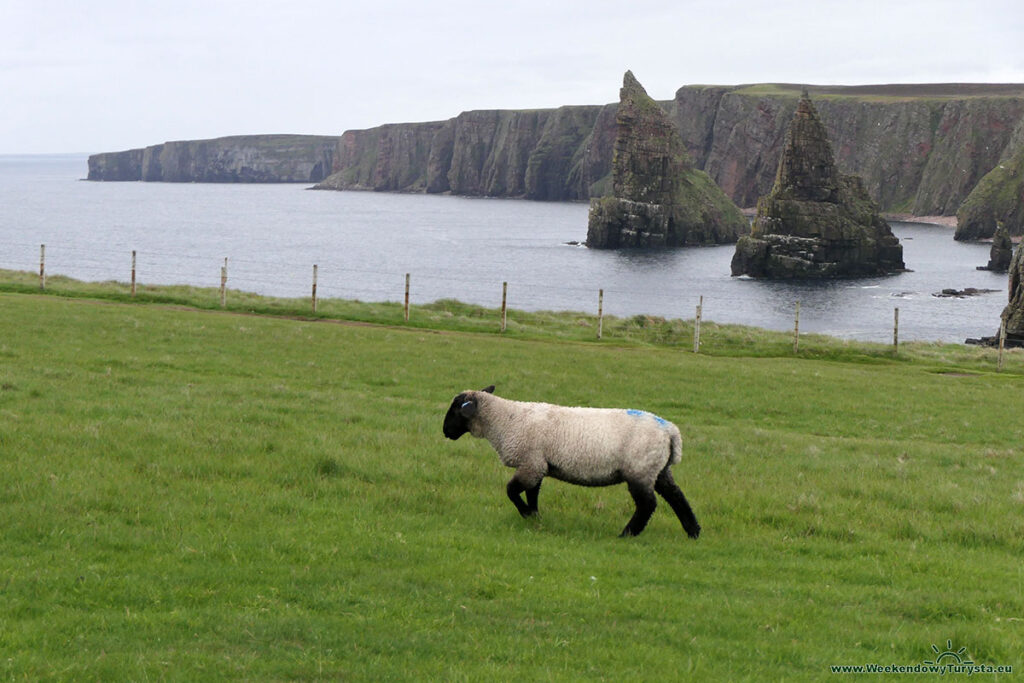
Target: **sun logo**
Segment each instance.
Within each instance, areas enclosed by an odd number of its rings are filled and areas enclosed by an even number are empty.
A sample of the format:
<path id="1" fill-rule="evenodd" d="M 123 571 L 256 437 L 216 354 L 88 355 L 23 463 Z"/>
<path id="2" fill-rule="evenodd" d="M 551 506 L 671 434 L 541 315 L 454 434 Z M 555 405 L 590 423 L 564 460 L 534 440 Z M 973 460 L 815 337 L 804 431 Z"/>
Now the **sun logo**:
<path id="1" fill-rule="evenodd" d="M 932 644 L 931 648 L 937 655 L 934 661 L 926 660 L 922 664 L 929 665 L 949 665 L 968 666 L 973 665 L 973 661 L 965 659 L 967 655 L 965 646 L 955 651 L 952 648 L 952 640 L 947 640 L 945 651 L 941 651 L 937 645 Z"/>

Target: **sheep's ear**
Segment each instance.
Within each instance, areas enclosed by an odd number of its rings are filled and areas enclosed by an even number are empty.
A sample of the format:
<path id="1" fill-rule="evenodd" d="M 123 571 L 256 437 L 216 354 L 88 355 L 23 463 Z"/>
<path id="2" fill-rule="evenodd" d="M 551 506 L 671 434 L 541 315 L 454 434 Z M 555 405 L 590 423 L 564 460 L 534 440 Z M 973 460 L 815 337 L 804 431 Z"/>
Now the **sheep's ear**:
<path id="1" fill-rule="evenodd" d="M 493 394 L 495 389 L 495 385 L 491 385 L 481 390 L 484 392 Z"/>
<path id="2" fill-rule="evenodd" d="M 478 406 L 476 400 L 471 399 L 462 403 L 459 409 L 460 415 L 467 419 L 472 418 L 477 412 Z"/>

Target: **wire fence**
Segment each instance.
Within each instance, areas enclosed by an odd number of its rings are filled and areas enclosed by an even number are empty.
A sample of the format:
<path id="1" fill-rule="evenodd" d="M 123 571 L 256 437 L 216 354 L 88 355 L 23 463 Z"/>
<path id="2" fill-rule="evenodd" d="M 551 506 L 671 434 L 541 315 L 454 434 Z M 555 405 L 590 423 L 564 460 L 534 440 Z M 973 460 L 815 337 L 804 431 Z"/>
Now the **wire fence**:
<path id="1" fill-rule="evenodd" d="M 57 274 L 90 282 L 112 281 L 154 285 L 187 285 L 199 287 L 219 287 L 224 276 L 228 288 L 286 299 L 311 297 L 315 266 L 317 299 L 336 298 L 363 301 L 402 301 L 406 298 L 422 303 L 451 298 L 496 308 L 505 285 L 507 295 L 511 284 L 518 306 L 530 310 L 558 310 L 589 311 L 595 308 L 599 294 L 617 302 L 644 301 L 664 310 L 664 302 L 681 316 L 690 305 L 681 302 L 695 298 L 680 292 L 661 292 L 617 286 L 589 287 L 556 273 L 557 284 L 516 280 L 514 272 L 482 277 L 478 272 L 462 274 L 458 271 L 441 270 L 425 265 L 414 269 L 366 267 L 359 264 L 313 263 L 301 264 L 271 256 L 264 259 L 203 254 L 187 251 L 137 250 L 126 244 L 42 244 L 23 242 L 0 243 L 0 269 L 20 271 L 39 269 L 48 274 Z M 719 296 L 715 301 L 724 308 L 741 303 L 740 299 L 730 299 Z M 608 314 L 624 315 L 620 310 Z"/>
<path id="2" fill-rule="evenodd" d="M 40 288 L 46 288 L 46 276 L 56 274 L 91 282 L 113 281 L 130 284 L 133 296 L 138 285 L 182 285 L 219 288 L 221 305 L 225 307 L 230 289 L 289 299 L 308 299 L 311 312 L 316 312 L 319 301 L 329 298 L 363 301 L 403 302 L 406 321 L 413 301 L 424 302 L 451 299 L 496 308 L 500 300 L 501 330 L 506 330 L 510 285 L 518 300 L 538 301 L 551 300 L 552 284 L 510 281 L 496 276 L 484 281 L 478 274 L 466 275 L 451 271 L 390 269 L 318 263 L 300 264 L 271 254 L 264 258 L 211 256 L 188 251 L 135 250 L 124 244 L 97 244 L 79 241 L 69 244 L 48 245 L 19 242 L 0 243 L 0 269 L 19 271 L 33 270 L 38 266 Z M 560 302 L 554 306 L 533 306 L 533 310 L 559 310 L 597 313 L 596 336 L 602 338 L 607 298 L 649 300 L 653 292 L 617 287 L 587 287 L 562 277 L 557 287 Z M 701 349 L 701 325 L 709 320 L 704 296 L 664 291 L 678 317 L 693 321 L 695 353 Z M 801 329 L 801 300 L 771 302 L 778 318 L 792 320 L 793 352 L 799 352 Z M 894 351 L 900 347 L 900 306 L 891 307 L 889 320 L 877 319 L 872 341 L 890 339 Z M 716 296 L 714 302 L 720 310 L 739 305 L 740 301 Z M 780 324 L 773 329 L 785 330 Z"/>

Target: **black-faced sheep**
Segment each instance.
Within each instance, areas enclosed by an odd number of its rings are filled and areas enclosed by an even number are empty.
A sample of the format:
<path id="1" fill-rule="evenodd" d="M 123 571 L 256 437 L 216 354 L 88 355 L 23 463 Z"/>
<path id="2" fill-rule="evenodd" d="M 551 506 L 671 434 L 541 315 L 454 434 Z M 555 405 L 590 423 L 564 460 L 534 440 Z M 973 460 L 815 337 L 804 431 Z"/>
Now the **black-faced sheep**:
<path id="1" fill-rule="evenodd" d="M 540 485 L 545 476 L 584 486 L 605 486 L 625 482 L 636 505 L 636 511 L 623 530 L 621 536 L 637 536 L 645 528 L 657 505 L 656 492 L 670 504 L 690 538 L 698 538 L 700 526 L 684 494 L 674 482 L 670 467 L 681 459 L 681 436 L 675 425 L 650 413 L 636 410 L 567 407 L 543 403 L 508 400 L 494 395 L 494 387 L 490 386 L 480 391 L 466 391 L 455 396 L 444 419 L 443 432 L 448 439 L 456 440 L 466 433 L 489 440 L 504 465 L 516 469 L 507 486 L 507 494 L 523 518 L 536 514 Z"/>

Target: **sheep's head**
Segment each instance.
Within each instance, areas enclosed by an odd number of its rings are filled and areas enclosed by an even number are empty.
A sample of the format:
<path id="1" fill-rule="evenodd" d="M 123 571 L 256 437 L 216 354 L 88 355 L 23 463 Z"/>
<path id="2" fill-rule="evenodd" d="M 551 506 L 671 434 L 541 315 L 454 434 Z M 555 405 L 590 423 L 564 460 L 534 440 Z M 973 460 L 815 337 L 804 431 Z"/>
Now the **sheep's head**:
<path id="1" fill-rule="evenodd" d="M 478 402 L 475 396 L 477 392 L 467 391 L 459 394 L 455 397 L 444 419 L 443 432 L 446 437 L 452 440 L 456 440 L 469 431 L 469 422 L 477 414 Z M 493 393 L 495 388 L 492 384 L 480 391 L 487 393 Z"/>

